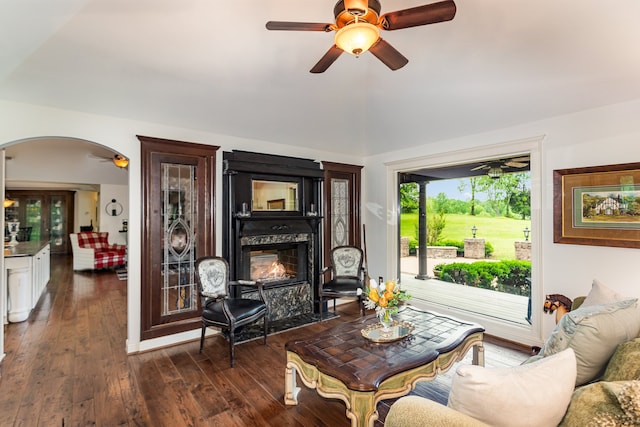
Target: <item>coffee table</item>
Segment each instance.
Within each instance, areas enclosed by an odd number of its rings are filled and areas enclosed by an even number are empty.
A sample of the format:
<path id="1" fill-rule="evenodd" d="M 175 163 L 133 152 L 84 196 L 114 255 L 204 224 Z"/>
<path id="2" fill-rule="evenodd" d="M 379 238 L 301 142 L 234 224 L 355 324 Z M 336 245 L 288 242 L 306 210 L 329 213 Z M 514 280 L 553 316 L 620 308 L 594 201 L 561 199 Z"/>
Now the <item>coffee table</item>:
<path id="1" fill-rule="evenodd" d="M 307 387 L 315 389 L 321 397 L 342 399 L 347 407 L 346 413 L 353 427 L 371 427 L 378 418 L 377 405 L 381 400 L 403 396 L 409 393 L 418 381 L 431 381 L 436 375 L 447 371 L 473 347 L 473 364 L 484 366 L 483 327 L 477 324 L 463 321 L 437 313 L 418 309 L 412 306 L 404 306 L 398 315 L 394 316 L 397 320 L 411 322 L 415 327 L 413 333 L 404 339 L 392 342 L 378 343 L 369 340 L 362 335 L 361 330 L 378 321 L 374 314 L 343 324 L 309 338 L 289 341 L 285 346 L 287 361 L 285 373 L 285 405 L 297 405 L 297 398 L 300 388 L 296 386 L 296 372 Z"/>

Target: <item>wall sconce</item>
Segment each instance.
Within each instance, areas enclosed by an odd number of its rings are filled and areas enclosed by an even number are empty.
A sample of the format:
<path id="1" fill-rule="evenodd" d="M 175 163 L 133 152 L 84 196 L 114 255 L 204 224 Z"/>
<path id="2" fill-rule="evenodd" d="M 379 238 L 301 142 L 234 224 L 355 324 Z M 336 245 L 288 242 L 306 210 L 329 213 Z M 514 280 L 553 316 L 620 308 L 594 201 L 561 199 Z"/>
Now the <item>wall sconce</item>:
<path id="1" fill-rule="evenodd" d="M 529 231 L 528 227 L 525 227 L 524 231 L 523 229 L 525 240 L 526 241 L 528 241 L 530 233 L 530 229 Z"/>
<path id="2" fill-rule="evenodd" d="M 5 209 L 6 208 L 13 206 L 15 204 L 15 200 L 9 199 L 10 198 L 5 198 L 3 204 Z"/>
<path id="3" fill-rule="evenodd" d="M 115 154 L 113 158 L 113 163 L 118 167 L 123 169 L 127 167 L 129 163 L 129 160 L 125 157 L 119 154 Z"/>
<path id="4" fill-rule="evenodd" d="M 471 230 L 472 232 L 472 236 L 475 240 L 476 237 L 477 229 L 478 228 L 474 225 Z"/>

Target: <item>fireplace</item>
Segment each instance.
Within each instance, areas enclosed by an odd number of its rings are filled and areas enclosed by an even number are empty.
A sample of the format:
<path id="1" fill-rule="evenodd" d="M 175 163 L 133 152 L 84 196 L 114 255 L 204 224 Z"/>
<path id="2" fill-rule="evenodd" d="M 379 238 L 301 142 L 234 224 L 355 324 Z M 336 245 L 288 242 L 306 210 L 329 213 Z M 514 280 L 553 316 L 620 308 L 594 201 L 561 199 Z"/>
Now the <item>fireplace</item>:
<path id="1" fill-rule="evenodd" d="M 223 153 L 224 172 L 223 193 L 224 214 L 223 255 L 229 260 L 231 280 L 258 280 L 263 282 L 271 321 L 317 312 L 318 308 L 317 292 L 320 262 L 320 225 L 322 217 L 318 215 L 321 200 L 320 195 L 323 173 L 318 162 L 310 160 L 237 151 Z M 257 294 L 244 287 L 243 296 L 257 298 Z"/>

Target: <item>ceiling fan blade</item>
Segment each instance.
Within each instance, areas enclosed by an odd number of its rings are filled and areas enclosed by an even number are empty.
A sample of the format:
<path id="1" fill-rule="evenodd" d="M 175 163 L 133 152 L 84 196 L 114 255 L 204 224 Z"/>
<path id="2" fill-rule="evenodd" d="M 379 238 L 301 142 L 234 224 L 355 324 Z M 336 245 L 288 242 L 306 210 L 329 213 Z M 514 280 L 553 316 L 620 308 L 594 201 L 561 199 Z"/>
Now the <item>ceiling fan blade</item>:
<path id="1" fill-rule="evenodd" d="M 478 166 L 474 168 L 470 169 L 470 171 L 475 171 L 483 169 L 488 168 L 488 165 L 485 164 L 485 165 Z"/>
<path id="2" fill-rule="evenodd" d="M 266 28 L 269 30 L 301 31 L 319 31 L 328 32 L 333 31 L 333 24 L 319 23 L 287 22 L 289 21 L 268 21 L 266 24 Z"/>
<path id="3" fill-rule="evenodd" d="M 402 67 L 408 63 L 408 59 L 405 57 L 391 45 L 381 38 L 379 38 L 369 49 L 369 51 L 392 70 L 396 70 Z"/>
<path id="4" fill-rule="evenodd" d="M 381 27 L 386 30 L 393 30 L 424 25 L 448 21 L 454 18 L 456 11 L 456 6 L 453 0 L 448 0 L 384 14 L 380 18 Z"/>
<path id="5" fill-rule="evenodd" d="M 528 156 L 523 156 L 521 157 L 513 158 L 508 161 L 517 162 L 526 162 L 530 161 L 530 157 Z"/>
<path id="6" fill-rule="evenodd" d="M 528 165 L 528 163 L 525 163 L 513 161 L 508 161 L 504 163 L 507 166 L 516 168 L 520 168 L 524 167 Z"/>
<path id="7" fill-rule="evenodd" d="M 325 54 L 314 66 L 310 71 L 312 73 L 321 73 L 327 70 L 337 59 L 343 52 L 343 50 L 339 48 L 334 44 Z"/>

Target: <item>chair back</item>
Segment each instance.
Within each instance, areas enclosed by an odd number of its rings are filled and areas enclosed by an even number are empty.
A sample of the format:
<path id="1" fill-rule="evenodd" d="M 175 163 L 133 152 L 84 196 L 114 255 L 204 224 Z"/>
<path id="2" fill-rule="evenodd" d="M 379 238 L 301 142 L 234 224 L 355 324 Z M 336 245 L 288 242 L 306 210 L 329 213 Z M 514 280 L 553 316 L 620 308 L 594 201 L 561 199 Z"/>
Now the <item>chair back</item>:
<path id="1" fill-rule="evenodd" d="M 108 232 L 80 232 L 75 235 L 77 235 L 78 243 L 80 248 L 92 248 L 98 250 L 104 250 L 109 248 Z"/>
<path id="2" fill-rule="evenodd" d="M 28 226 L 30 227 L 19 227 L 19 229 L 18 233 L 16 237 L 17 241 L 22 242 L 29 241 L 31 240 L 32 226 Z"/>
<path id="3" fill-rule="evenodd" d="M 360 248 L 353 246 L 338 246 L 331 250 L 331 265 L 334 278 L 339 277 L 349 277 L 362 278 L 363 252 Z"/>
<path id="4" fill-rule="evenodd" d="M 223 298 L 229 296 L 229 265 L 225 258 L 210 256 L 201 258 L 196 261 L 196 277 L 199 289 L 200 295 L 210 298 Z"/>

